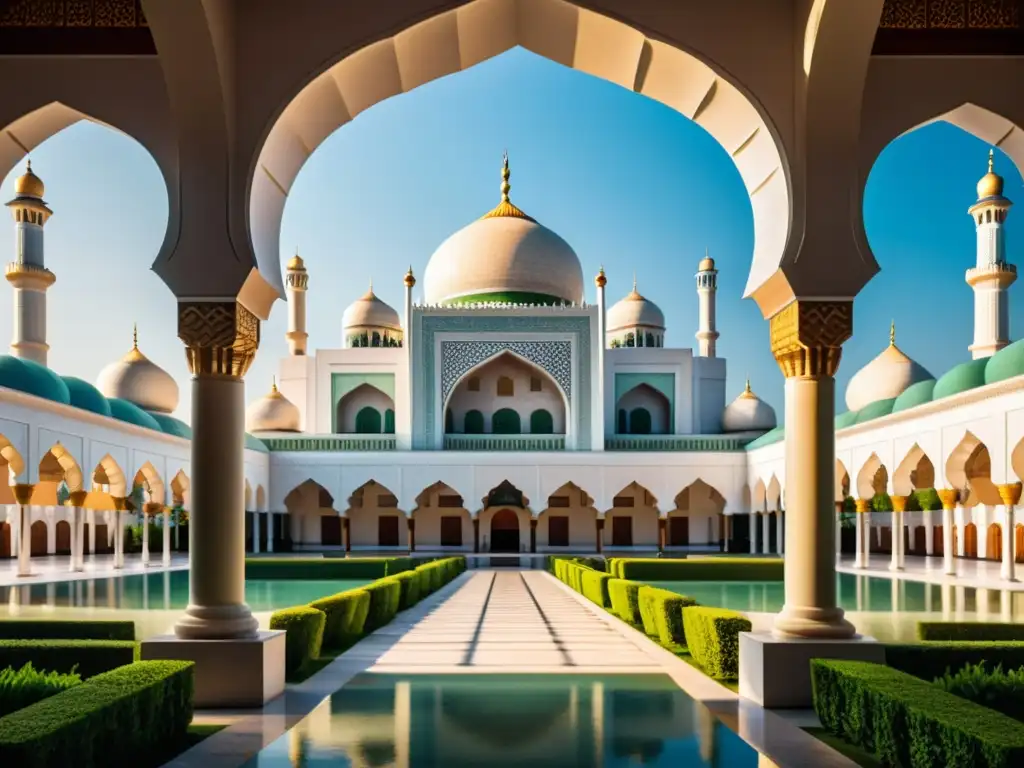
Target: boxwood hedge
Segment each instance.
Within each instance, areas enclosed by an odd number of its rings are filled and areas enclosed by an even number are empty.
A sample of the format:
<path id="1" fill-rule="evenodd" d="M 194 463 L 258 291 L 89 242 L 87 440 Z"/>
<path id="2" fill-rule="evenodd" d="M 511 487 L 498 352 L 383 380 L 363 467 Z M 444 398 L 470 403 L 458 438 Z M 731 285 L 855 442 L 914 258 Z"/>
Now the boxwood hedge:
<path id="1" fill-rule="evenodd" d="M 0 623 L 0 639 L 78 639 L 135 641 L 135 626 L 132 620 L 47 620 L 25 619 L 2 619 Z"/>
<path id="2" fill-rule="evenodd" d="M 685 641 L 690 655 L 712 679 L 737 680 L 739 672 L 739 633 L 752 630 L 751 622 L 743 614 L 731 610 L 698 606 L 682 608 Z"/>
<path id="3" fill-rule="evenodd" d="M 334 580 L 375 579 L 411 569 L 411 561 L 408 557 L 326 558 L 259 558 L 246 559 L 245 574 L 246 579 L 266 579 L 279 580 L 290 579 L 313 580 Z"/>
<path id="4" fill-rule="evenodd" d="M 612 612 L 624 621 L 635 626 L 641 625 L 642 621 L 639 608 L 638 592 L 643 583 L 615 578 L 610 578 L 607 583 Z"/>
<path id="5" fill-rule="evenodd" d="M 886 662 L 889 666 L 930 682 L 944 675 L 947 671 L 955 672 L 970 664 L 984 664 L 989 670 L 1000 664 L 1003 669 L 1018 669 L 1024 666 L 1024 642 L 977 642 L 973 641 L 941 642 L 931 642 L 904 644 L 887 644 L 885 648 Z"/>
<path id="6" fill-rule="evenodd" d="M 84 679 L 115 669 L 139 659 L 139 647 L 135 642 L 108 640 L 78 640 L 31 639 L 27 640 L 0 640 L 0 669 L 8 667 L 20 668 L 30 662 L 37 669 L 65 673 L 75 671 Z"/>
<path id="7" fill-rule="evenodd" d="M 640 587 L 638 594 L 639 610 L 644 630 L 647 635 L 657 638 L 663 645 L 686 645 L 683 623 L 683 609 L 697 604 L 693 598 L 652 586 L 645 585 Z"/>
<path id="8" fill-rule="evenodd" d="M 298 606 L 277 611 L 272 614 L 269 627 L 274 630 L 284 630 L 286 634 L 286 651 L 285 668 L 287 674 L 295 673 L 312 660 L 319 658 L 326 620 L 325 612 L 308 606 Z"/>
<path id="9" fill-rule="evenodd" d="M 312 602 L 309 607 L 322 611 L 325 615 L 325 624 L 322 647 L 332 649 L 345 647 L 362 635 L 366 619 L 370 606 L 370 594 L 364 589 L 354 589 L 335 594 Z"/>
<path id="10" fill-rule="evenodd" d="M 918 639 L 925 641 L 1019 641 L 1024 642 L 1024 624 L 1020 623 L 956 622 L 919 622 L 917 626 Z"/>

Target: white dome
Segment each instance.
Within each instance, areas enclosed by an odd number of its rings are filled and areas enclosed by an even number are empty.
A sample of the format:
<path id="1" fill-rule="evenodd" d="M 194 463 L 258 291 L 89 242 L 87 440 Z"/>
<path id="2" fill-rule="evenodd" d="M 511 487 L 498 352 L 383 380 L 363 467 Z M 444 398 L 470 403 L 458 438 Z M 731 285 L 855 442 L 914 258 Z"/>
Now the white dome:
<path id="1" fill-rule="evenodd" d="M 890 343 L 888 347 L 854 375 L 849 382 L 846 391 L 846 404 L 849 411 L 856 411 L 873 402 L 897 397 L 913 384 L 933 378 L 931 374 L 919 364 L 903 353 L 895 344 L 895 332 L 894 327 L 890 335 Z"/>
<path id="2" fill-rule="evenodd" d="M 639 326 L 656 328 L 664 330 L 665 322 L 663 313 L 655 303 L 647 299 L 637 292 L 635 279 L 632 291 L 625 297 L 610 308 L 607 315 L 607 332 L 632 329 Z"/>
<path id="3" fill-rule="evenodd" d="M 397 311 L 374 295 L 371 284 L 370 290 L 350 305 L 344 312 L 342 322 L 343 329 L 374 328 L 380 328 L 394 330 L 401 330 L 401 325 Z"/>
<path id="4" fill-rule="evenodd" d="M 251 433 L 264 432 L 299 432 L 300 417 L 299 409 L 279 392 L 275 381 L 270 393 L 249 405 L 246 411 L 246 430 Z"/>
<path id="5" fill-rule="evenodd" d="M 105 397 L 126 400 L 147 411 L 170 414 L 177 408 L 179 400 L 179 388 L 173 378 L 163 369 L 151 361 L 138 349 L 137 334 L 135 334 L 132 350 L 119 361 L 110 364 L 101 371 L 95 385 Z"/>
<path id="6" fill-rule="evenodd" d="M 450 236 L 432 255 L 424 274 L 424 297 L 427 304 L 449 303 L 464 299 L 505 301 L 519 303 L 583 302 L 583 274 L 579 259 L 569 244 L 558 235 L 540 224 L 509 201 L 507 157 L 503 170 L 502 201 L 494 210 Z"/>
<path id="7" fill-rule="evenodd" d="M 731 403 L 724 410 L 722 420 L 722 427 L 724 432 L 767 432 L 777 427 L 777 419 L 773 408 L 755 395 L 752 391 L 748 380 L 745 390 Z"/>

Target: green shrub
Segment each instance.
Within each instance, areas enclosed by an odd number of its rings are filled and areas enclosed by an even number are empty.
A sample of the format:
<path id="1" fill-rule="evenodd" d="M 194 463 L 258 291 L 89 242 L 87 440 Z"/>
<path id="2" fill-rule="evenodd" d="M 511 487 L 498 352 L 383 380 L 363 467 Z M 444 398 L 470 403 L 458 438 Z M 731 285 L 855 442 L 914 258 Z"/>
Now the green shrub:
<path id="1" fill-rule="evenodd" d="M 388 575 L 389 564 L 396 560 L 408 560 L 408 558 L 369 557 L 365 558 L 261 558 L 246 559 L 245 574 L 246 579 L 255 580 L 263 579 L 272 580 L 296 579 L 301 580 L 372 580 Z"/>
<path id="2" fill-rule="evenodd" d="M 638 593 L 640 587 L 644 585 L 639 582 L 630 581 L 622 579 L 612 578 L 607 582 L 611 611 L 624 621 L 634 626 L 642 624 L 639 610 Z"/>
<path id="3" fill-rule="evenodd" d="M 401 573 L 407 572 L 413 569 L 412 559 L 409 557 L 396 557 L 389 558 L 385 564 L 385 575 L 392 576 Z"/>
<path id="4" fill-rule="evenodd" d="M 814 659 L 811 663 L 811 677 L 815 709 L 822 724 L 828 731 L 873 754 L 885 765 L 925 768 L 948 766 L 959 768 L 1006 768 L 1024 764 L 1024 725 L 998 713 L 946 692 L 934 685 L 886 666 L 864 662 Z"/>
<path id="5" fill-rule="evenodd" d="M 401 586 L 397 579 L 389 577 L 372 582 L 363 588 L 370 594 L 370 605 L 364 628 L 365 632 L 371 632 L 389 623 L 398 613 L 401 593 Z"/>
<path id="6" fill-rule="evenodd" d="M 1024 624 L 1016 623 L 954 622 L 919 622 L 917 626 L 917 635 L 919 640 L 926 641 L 1019 641 L 1024 642 Z"/>
<path id="7" fill-rule="evenodd" d="M 638 595 L 639 609 L 644 630 L 647 635 L 657 638 L 664 645 L 686 645 L 682 614 L 683 608 L 696 605 L 696 600 L 673 592 L 644 584 L 640 589 Z"/>
<path id="8" fill-rule="evenodd" d="M 84 679 L 109 671 L 138 660 L 139 648 L 135 642 L 127 641 L 95 640 L 45 640 L 0 640 L 0 669 L 8 667 L 20 668 L 29 663 L 38 669 L 63 673 L 75 671 Z"/>
<path id="9" fill-rule="evenodd" d="M 931 682 L 949 672 L 955 672 L 970 664 L 985 663 L 990 669 L 1000 664 L 1004 669 L 1017 669 L 1024 666 L 1024 642 L 982 642 L 965 641 L 961 642 L 935 642 L 904 644 L 886 644 L 885 649 L 886 665 Z"/>
<path id="10" fill-rule="evenodd" d="M 53 620 L 5 619 L 0 621 L 0 639 L 55 639 L 112 640 L 135 641 L 135 626 L 133 621 L 109 620 Z"/>
<path id="11" fill-rule="evenodd" d="M 717 679 L 738 680 L 739 652 L 739 633 L 752 630 L 751 622 L 739 612 L 724 609 L 695 606 L 682 608 L 685 641 L 690 654 L 709 676 Z"/>
<path id="12" fill-rule="evenodd" d="M 345 647 L 359 637 L 362 633 L 370 603 L 370 595 L 365 589 L 353 589 L 311 602 L 308 607 L 321 611 L 325 614 L 325 623 L 322 647 L 333 649 Z"/>
<path id="13" fill-rule="evenodd" d="M 0 717 L 23 708 L 43 699 L 81 683 L 81 677 L 76 673 L 63 674 L 56 672 L 47 672 L 34 669 L 30 662 L 17 670 L 10 668 L 0 670 Z"/>
<path id="14" fill-rule="evenodd" d="M 0 765 L 22 768 L 49 768 L 53 766 L 73 766 L 77 768 L 136 765 L 144 755 L 161 753 L 169 747 L 183 742 L 193 714 L 193 663 L 182 661 L 145 661 L 128 665 L 94 677 L 81 684 L 8 715 L 0 719 Z"/>
<path id="15" fill-rule="evenodd" d="M 651 581 L 783 581 L 784 564 L 782 559 L 713 557 L 702 559 L 621 559 L 616 561 L 620 578 Z"/>
<path id="16" fill-rule="evenodd" d="M 399 610 L 406 610 L 419 602 L 420 596 L 419 578 L 415 571 L 407 571 L 397 574 L 394 578 L 399 581 L 401 589 L 399 604 Z"/>
<path id="17" fill-rule="evenodd" d="M 612 578 L 608 573 L 590 570 L 582 572 L 581 587 L 582 585 L 581 593 L 593 602 L 603 608 L 610 608 L 611 605 L 608 588 L 608 583 Z"/>
<path id="18" fill-rule="evenodd" d="M 945 691 L 1007 715 L 1019 721 L 1024 719 L 1024 666 L 1020 669 L 1005 671 L 998 665 L 990 671 L 981 663 L 974 665 L 969 665 L 952 674 L 948 673 L 936 681 L 936 685 Z"/>
<path id="19" fill-rule="evenodd" d="M 428 565 L 418 567 L 415 571 L 419 584 L 419 591 L 421 599 L 427 596 L 433 592 L 433 581 Z"/>
<path id="20" fill-rule="evenodd" d="M 269 627 L 274 630 L 284 630 L 286 634 L 286 654 L 285 667 L 288 674 L 296 672 L 309 662 L 319 657 L 323 639 L 326 616 L 324 612 L 308 606 L 298 606 L 273 612 Z"/>

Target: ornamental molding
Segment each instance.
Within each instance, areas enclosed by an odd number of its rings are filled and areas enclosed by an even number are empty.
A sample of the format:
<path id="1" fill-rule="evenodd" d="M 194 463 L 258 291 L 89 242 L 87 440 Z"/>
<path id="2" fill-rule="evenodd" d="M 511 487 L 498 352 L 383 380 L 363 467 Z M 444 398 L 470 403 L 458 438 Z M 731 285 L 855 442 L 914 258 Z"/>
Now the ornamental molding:
<path id="1" fill-rule="evenodd" d="M 506 352 L 510 352 L 547 372 L 561 388 L 568 402 L 572 403 L 572 343 L 566 340 L 538 341 L 519 341 L 507 340 L 485 341 L 470 340 L 466 341 L 441 341 L 441 401 L 445 404 L 462 377 L 482 364 Z"/>

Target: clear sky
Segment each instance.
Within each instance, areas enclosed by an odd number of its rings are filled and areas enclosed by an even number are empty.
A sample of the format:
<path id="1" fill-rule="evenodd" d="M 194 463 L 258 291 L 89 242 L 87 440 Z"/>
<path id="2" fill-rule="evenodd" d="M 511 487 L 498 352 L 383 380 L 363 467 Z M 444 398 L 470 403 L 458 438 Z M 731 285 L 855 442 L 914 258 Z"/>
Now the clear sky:
<path id="1" fill-rule="evenodd" d="M 728 359 L 727 401 L 742 391 L 745 376 L 782 419 L 783 378 L 768 348 L 768 327 L 754 303 L 741 298 L 751 259 L 753 233 L 750 206 L 739 175 L 726 152 L 699 126 L 659 103 L 518 49 L 373 107 L 325 141 L 298 175 L 285 211 L 281 242 L 282 262 L 298 248 L 309 269 L 308 320 L 311 349 L 340 347 L 342 309 L 364 292 L 371 278 L 377 295 L 401 311 L 404 271 L 411 265 L 420 277 L 432 251 L 449 235 L 498 203 L 502 150 L 510 151 L 513 202 L 566 239 L 580 255 L 591 301 L 594 274 L 602 263 L 607 271 L 609 304 L 629 292 L 635 271 L 640 291 L 663 308 L 668 328 L 666 346 L 694 347 L 697 316 L 694 271 L 706 248 L 719 266 L 718 354 Z M 49 293 L 50 366 L 94 382 L 102 367 L 130 350 L 132 321 L 138 321 L 141 350 L 176 377 L 183 393 L 177 416 L 190 421 L 190 386 L 183 348 L 176 336 L 176 299 L 150 269 L 168 221 L 166 191 L 155 163 L 139 144 L 110 128 L 82 122 L 51 138 L 32 153 L 33 167 L 46 184 L 46 199 L 56 213 L 46 226 L 47 264 L 58 276 Z M 973 319 L 972 295 L 963 277 L 975 258 L 975 231 L 966 210 L 975 201 L 975 183 L 985 171 L 988 146 L 956 128 L 940 122 L 892 142 L 878 160 L 866 189 L 865 216 L 869 241 L 882 270 L 855 300 L 855 337 L 845 345 L 838 380 L 838 411 L 849 378 L 887 345 L 890 321 L 896 320 L 898 345 L 937 376 L 969 356 Z M 264 327 L 259 355 L 247 377 L 247 402 L 265 393 L 285 346 L 286 304 L 278 302 Z M 1010 199 L 1021 198 L 1021 175 L 997 149 L 996 162 Z M 1008 261 L 1020 265 L 1022 249 L 1014 237 L 1021 212 L 1010 211 Z M 0 343 L 11 339 L 10 288 L 6 310 L 0 311 Z M 1012 337 L 1021 336 L 1024 312 L 1011 312 Z M 20 166 L 3 181 L 5 200 L 11 198 Z M 2 259 L 13 258 L 13 237 L 8 237 Z M 1019 283 L 1010 290 L 1013 305 L 1021 301 Z"/>

